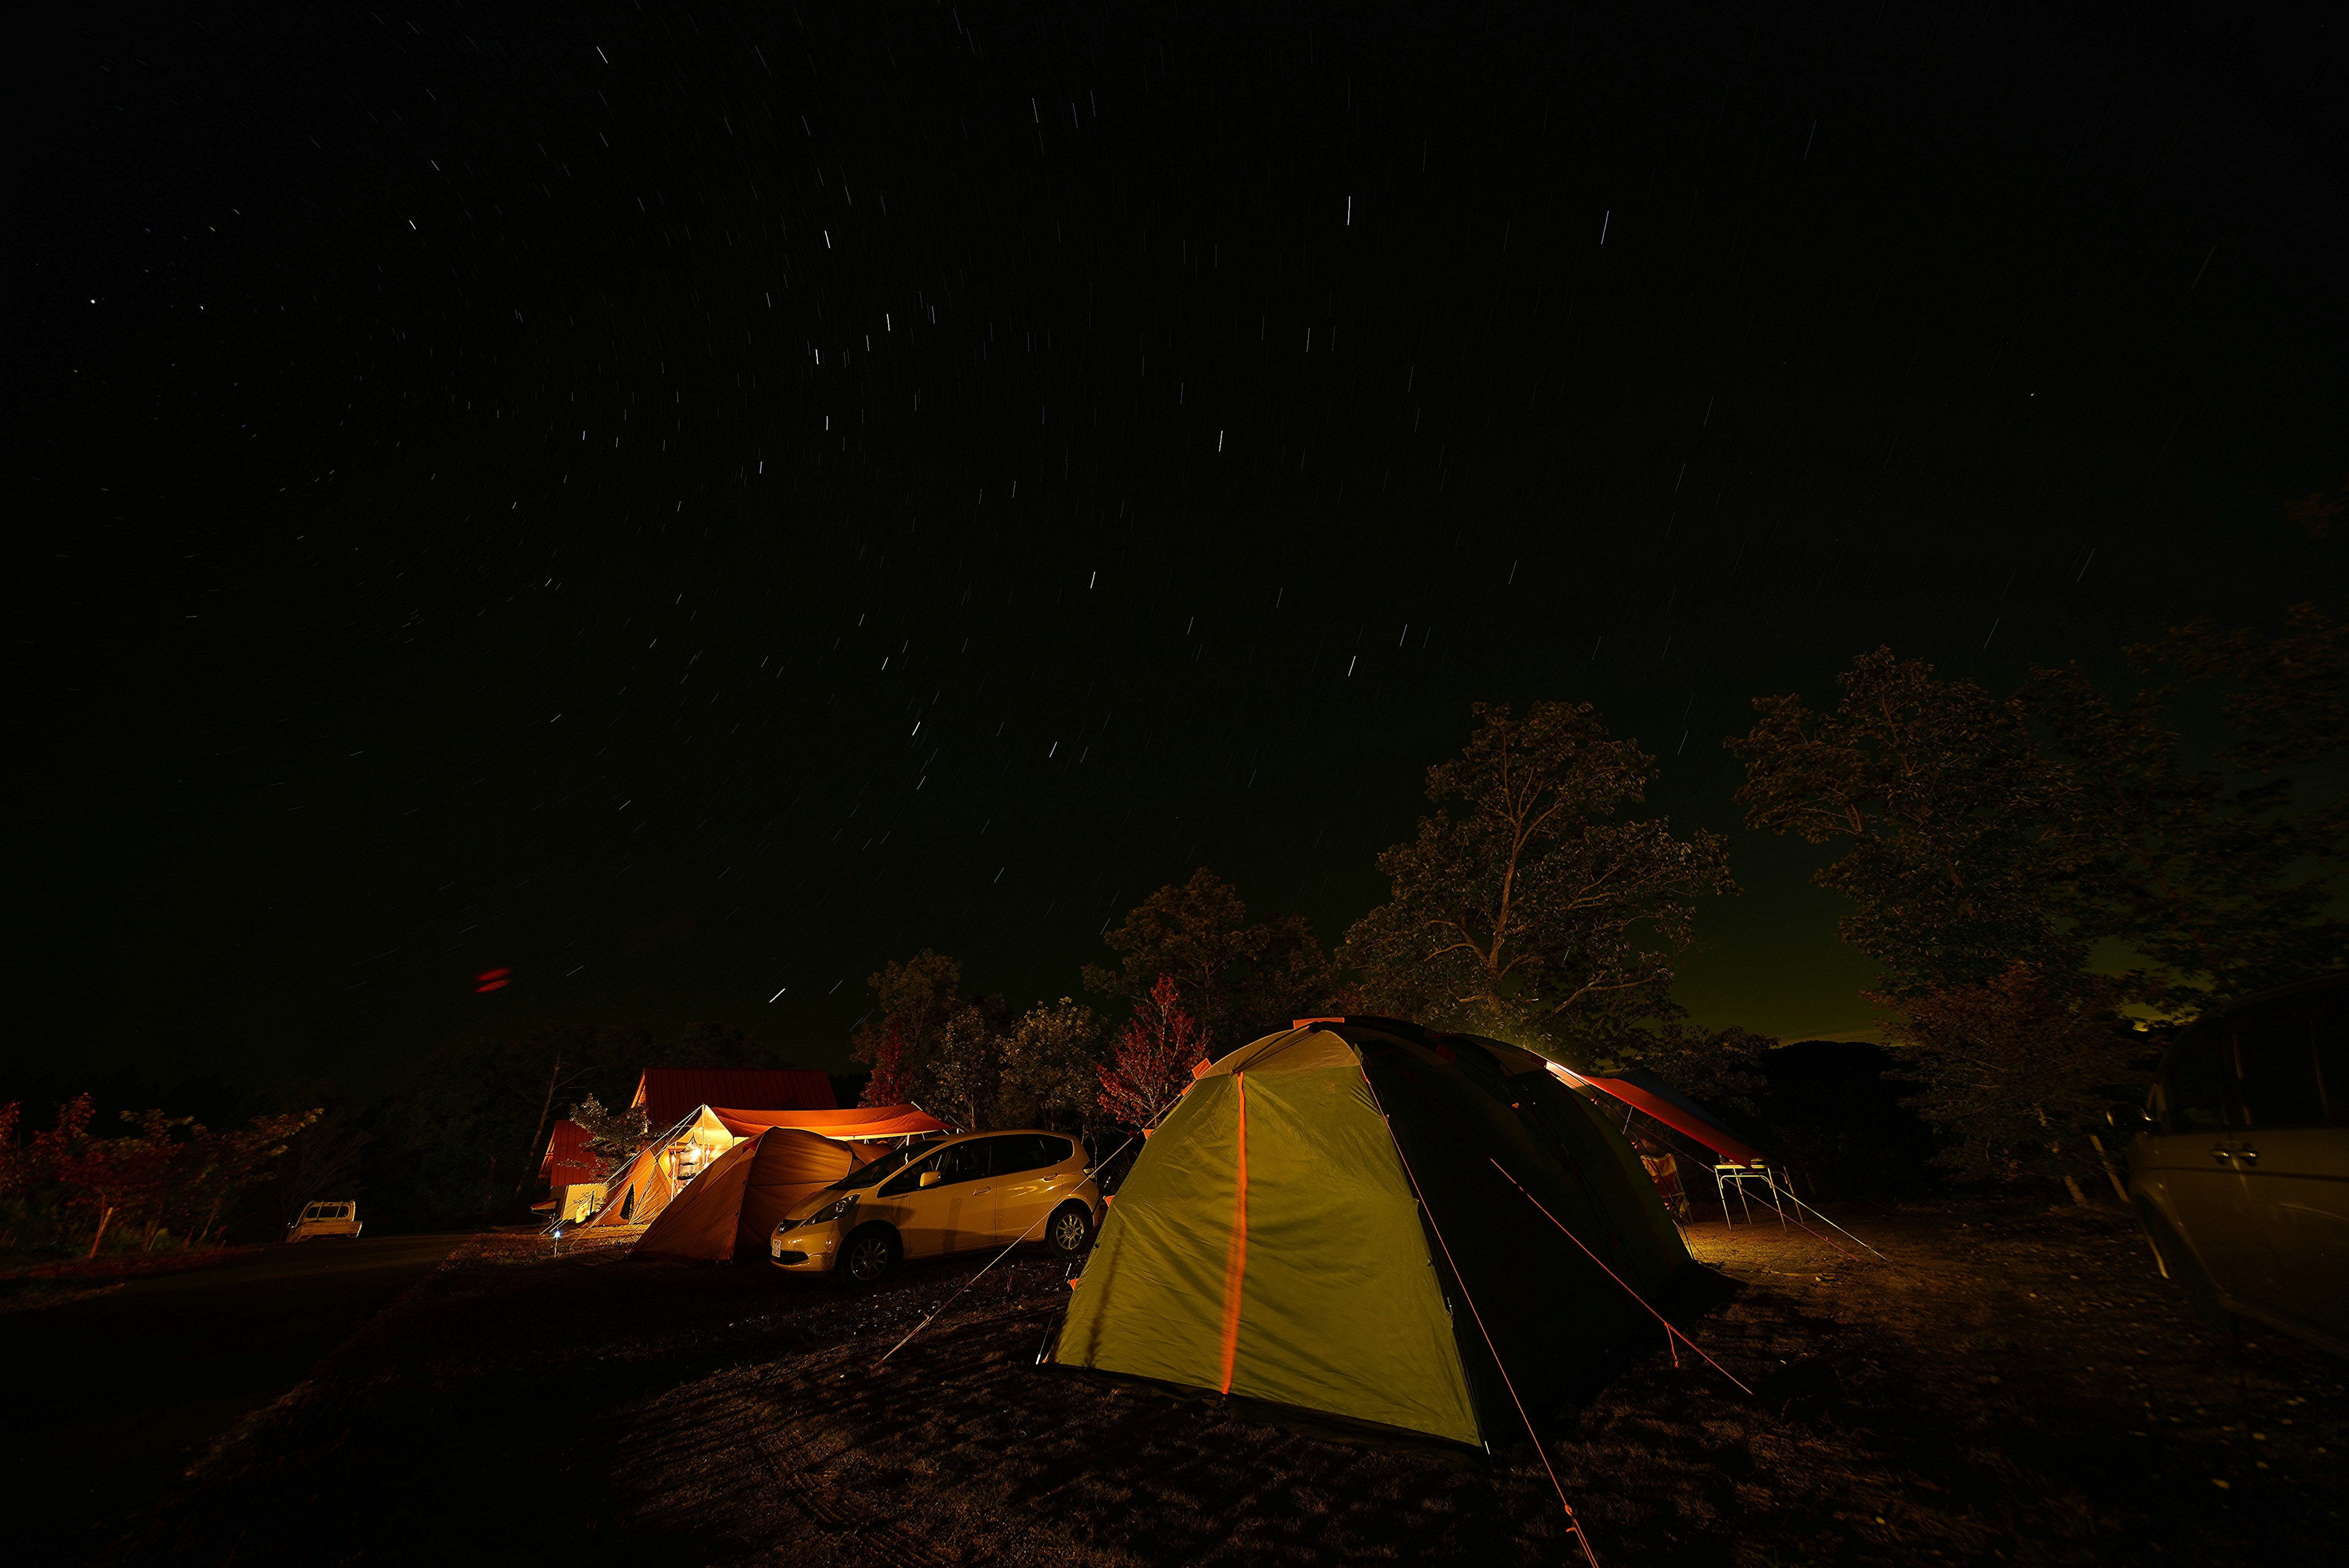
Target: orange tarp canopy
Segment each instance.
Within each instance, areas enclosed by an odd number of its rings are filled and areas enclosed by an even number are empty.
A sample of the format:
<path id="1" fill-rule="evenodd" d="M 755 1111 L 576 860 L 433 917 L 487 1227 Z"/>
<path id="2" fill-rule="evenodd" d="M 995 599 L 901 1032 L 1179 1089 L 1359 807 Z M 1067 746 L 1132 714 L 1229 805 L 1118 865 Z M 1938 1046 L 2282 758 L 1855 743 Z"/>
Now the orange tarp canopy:
<path id="1" fill-rule="evenodd" d="M 719 1262 L 761 1255 L 774 1228 L 796 1209 L 810 1205 L 823 1188 L 878 1156 L 879 1151 L 792 1128 L 765 1128 L 739 1142 L 689 1184 L 659 1212 L 632 1250 L 640 1255 Z"/>
<path id="2" fill-rule="evenodd" d="M 816 1069 L 713 1069 L 650 1067 L 642 1072 L 630 1107 L 643 1109 L 654 1127 L 672 1125 L 699 1106 L 723 1103 L 793 1110 L 825 1109 L 837 1106 L 828 1075 Z"/>
<path id="3" fill-rule="evenodd" d="M 1604 1093 L 1700 1143 L 1729 1163 L 1761 1168 L 1766 1162 L 1764 1156 L 1699 1106 L 1651 1077 L 1644 1085 L 1626 1075 L 1601 1075 L 1578 1073 L 1552 1062 L 1548 1070 L 1571 1086 L 1588 1086 Z"/>
<path id="4" fill-rule="evenodd" d="M 738 1136 L 748 1137 L 767 1127 L 782 1127 L 812 1132 L 833 1140 L 884 1139 L 947 1131 L 947 1126 L 911 1105 L 812 1111 L 781 1111 L 713 1107 L 714 1115 Z"/>

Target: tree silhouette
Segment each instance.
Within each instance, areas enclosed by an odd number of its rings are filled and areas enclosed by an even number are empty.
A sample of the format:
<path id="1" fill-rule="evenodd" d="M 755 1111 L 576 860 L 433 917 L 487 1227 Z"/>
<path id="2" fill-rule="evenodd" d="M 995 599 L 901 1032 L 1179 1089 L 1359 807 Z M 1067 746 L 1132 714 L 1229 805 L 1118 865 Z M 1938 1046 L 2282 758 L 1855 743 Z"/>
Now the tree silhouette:
<path id="1" fill-rule="evenodd" d="M 1194 1069 L 1207 1057 L 1197 1023 L 1184 1009 L 1177 985 L 1171 976 L 1161 976 L 1145 997 L 1136 1003 L 1133 1017 L 1119 1040 L 1113 1063 L 1098 1067 L 1101 1111 L 1123 1126 L 1147 1127 L 1172 1106 L 1194 1078 Z"/>
<path id="2" fill-rule="evenodd" d="M 861 1058 L 871 1064 L 871 1075 L 859 1103 L 874 1106 L 898 1106 L 911 1102 L 916 1086 L 903 1030 L 893 1024 L 870 1038 L 868 1053 Z"/>
<path id="3" fill-rule="evenodd" d="M 1461 758 L 1429 768 L 1425 793 L 1437 812 L 1420 820 L 1416 838 L 1382 851 L 1378 865 L 1391 881 L 1390 899 L 1353 926 L 1342 959 L 1362 973 L 1370 1008 L 1439 1027 L 1485 1032 L 1526 1044 L 1568 1050 L 1586 1062 L 1628 1044 L 1640 1021 L 1671 1016 L 1674 956 L 1692 943 L 1695 898 L 1733 889 L 1723 838 L 1702 830 L 1679 839 L 1662 819 L 1615 821 L 1619 811 L 1640 802 L 1658 764 L 1632 740 L 1614 740 L 1592 705 L 1540 701 L 1516 720 L 1506 706 L 1475 704 L 1475 729 Z"/>

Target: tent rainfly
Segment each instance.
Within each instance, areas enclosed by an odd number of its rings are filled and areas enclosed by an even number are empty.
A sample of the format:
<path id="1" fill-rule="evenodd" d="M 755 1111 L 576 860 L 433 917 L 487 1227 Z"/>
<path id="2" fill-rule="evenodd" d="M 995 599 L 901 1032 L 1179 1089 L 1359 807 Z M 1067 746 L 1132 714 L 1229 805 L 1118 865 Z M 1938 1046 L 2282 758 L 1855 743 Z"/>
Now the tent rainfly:
<path id="1" fill-rule="evenodd" d="M 657 1215 L 688 1182 L 740 1140 L 709 1107 L 705 1105 L 640 1151 L 609 1183 L 606 1199 L 588 1223 L 595 1228 L 646 1224 Z"/>
<path id="2" fill-rule="evenodd" d="M 1269 1417 L 1488 1450 L 1525 1431 L 1519 1412 L 1553 1408 L 1631 1337 L 1658 1332 L 1647 1303 L 1696 1283 L 1696 1269 L 1630 1146 L 1591 1104 L 1548 1075 L 1542 1058 L 1503 1044 L 1381 1019 L 1308 1020 L 1206 1065 L 1153 1136 L 1119 1191 L 1047 1360 L 1062 1366 L 1160 1382 L 1251 1401 Z"/>
<path id="3" fill-rule="evenodd" d="M 842 1142 L 792 1128 L 772 1127 L 757 1130 L 722 1155 L 658 1213 L 631 1250 L 640 1255 L 691 1260 L 721 1261 L 763 1257 L 770 1234 L 795 1208 L 807 1203 L 823 1188 L 879 1156 L 878 1147 Z"/>

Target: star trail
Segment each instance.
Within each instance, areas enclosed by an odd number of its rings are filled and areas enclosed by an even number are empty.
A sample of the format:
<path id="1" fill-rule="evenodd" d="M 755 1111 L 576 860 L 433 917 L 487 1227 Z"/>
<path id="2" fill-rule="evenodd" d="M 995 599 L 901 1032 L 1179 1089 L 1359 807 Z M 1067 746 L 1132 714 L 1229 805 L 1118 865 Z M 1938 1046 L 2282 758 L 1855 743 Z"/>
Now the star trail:
<path id="1" fill-rule="evenodd" d="M 1058 996 L 1136 898 L 1205 864 L 1334 940 L 1381 891 L 1371 856 L 1411 830 L 1425 765 L 1459 749 L 1471 701 L 1591 700 L 1665 765 L 1653 809 L 1726 831 L 1752 696 L 1808 691 L 1878 642 L 1986 679 L 2065 657 L 2105 661 L 2162 618 L 2263 614 L 2311 584 L 2278 506 L 2341 468 L 2344 168 L 2311 31 L 2189 13 L 1870 4 L 1780 16 L 1717 8 L 1012 6 L 268 6 L 87 27 L 26 102 L 36 129 L 8 251 L 17 600 L 19 953 L 39 1027 L 127 1060 L 174 1050 L 234 1073 L 326 1054 L 361 1075 L 487 1017 L 729 1018 L 835 1065 L 880 960 L 932 945 L 1009 994 Z M 1748 836 L 1681 993 L 1701 1017 L 1778 1033 L 1863 1026 L 1862 982 L 1801 845 Z"/>

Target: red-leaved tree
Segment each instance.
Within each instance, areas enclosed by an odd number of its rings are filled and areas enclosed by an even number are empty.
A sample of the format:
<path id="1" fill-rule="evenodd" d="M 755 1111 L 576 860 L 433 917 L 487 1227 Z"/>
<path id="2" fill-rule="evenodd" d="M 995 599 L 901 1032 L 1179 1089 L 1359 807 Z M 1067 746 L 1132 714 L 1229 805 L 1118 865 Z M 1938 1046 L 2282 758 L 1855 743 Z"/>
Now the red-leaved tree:
<path id="1" fill-rule="evenodd" d="M 67 1202 L 93 1215 L 96 1224 L 88 1257 L 95 1258 L 111 1222 L 124 1210 L 140 1218 L 161 1200 L 175 1149 L 167 1136 L 172 1123 L 155 1113 L 156 1125 L 141 1125 L 141 1133 L 116 1138 L 94 1138 L 87 1130 L 95 1110 L 94 1097 L 85 1093 L 59 1109 L 56 1127 L 35 1137 L 34 1157 L 67 1191 Z"/>
<path id="2" fill-rule="evenodd" d="M 18 1145 L 16 1132 L 22 1107 L 21 1101 L 0 1105 L 0 1198 L 11 1197 L 31 1183 L 31 1161 Z"/>
<path id="3" fill-rule="evenodd" d="M 872 1071 L 868 1084 L 859 1099 L 862 1105 L 875 1106 L 894 1106 L 910 1103 L 916 1092 L 916 1079 L 902 1031 L 893 1023 L 873 1043 L 871 1058 Z"/>
<path id="4" fill-rule="evenodd" d="M 1133 1018 L 1119 1039 L 1114 1062 L 1099 1067 L 1101 1111 L 1125 1127 L 1147 1127 L 1176 1101 L 1193 1078 L 1195 1067 L 1206 1059 L 1203 1035 L 1196 1022 L 1184 1010 L 1174 978 L 1162 974 L 1145 997 L 1136 1002 Z"/>

